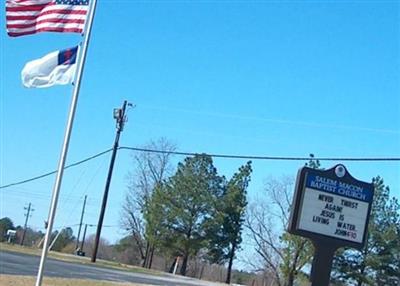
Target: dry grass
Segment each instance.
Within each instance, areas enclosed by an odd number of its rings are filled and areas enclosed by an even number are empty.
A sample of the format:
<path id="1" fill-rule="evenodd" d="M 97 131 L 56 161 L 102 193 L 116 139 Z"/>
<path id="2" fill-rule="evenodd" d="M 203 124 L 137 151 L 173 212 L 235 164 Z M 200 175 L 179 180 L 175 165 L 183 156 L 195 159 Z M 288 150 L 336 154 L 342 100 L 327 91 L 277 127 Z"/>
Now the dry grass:
<path id="1" fill-rule="evenodd" d="M 90 280 L 72 279 L 54 278 L 44 277 L 42 285 L 45 286 L 78 286 L 82 285 L 87 286 L 142 286 L 146 284 L 121 283 Z M 0 276 L 0 286 L 26 286 L 35 285 L 36 277 L 28 276 L 1 275 Z"/>
<path id="2" fill-rule="evenodd" d="M 35 255 L 39 255 L 41 254 L 41 250 L 36 248 L 27 247 L 14 244 L 2 243 L 0 243 L 0 249 L 9 251 L 22 253 Z"/>
<path id="3" fill-rule="evenodd" d="M 142 268 L 136 266 L 128 265 L 112 261 L 108 261 L 100 259 L 96 259 L 96 266 L 104 266 L 108 268 L 138 273 L 141 273 L 155 275 L 162 275 L 163 273 L 155 270 Z M 69 262 L 73 262 L 83 264 L 88 264 L 92 265 L 89 257 L 82 257 L 70 254 L 63 253 L 59 252 L 50 251 L 47 256 L 55 259 Z M 14 252 L 34 255 L 39 256 L 41 255 L 41 249 L 23 246 L 4 243 L 0 243 L 0 249 L 9 251 Z"/>

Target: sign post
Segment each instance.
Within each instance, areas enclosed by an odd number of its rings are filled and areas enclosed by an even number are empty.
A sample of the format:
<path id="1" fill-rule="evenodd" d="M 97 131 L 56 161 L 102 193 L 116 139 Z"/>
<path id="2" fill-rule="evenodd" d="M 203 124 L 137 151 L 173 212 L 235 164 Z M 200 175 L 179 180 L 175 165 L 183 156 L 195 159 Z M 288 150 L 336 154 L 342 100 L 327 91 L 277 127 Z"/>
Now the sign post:
<path id="1" fill-rule="evenodd" d="M 313 242 L 315 250 L 311 273 L 312 286 L 328 286 L 334 253 L 338 248 L 346 246 L 361 249 L 365 244 L 370 213 L 374 190 L 373 184 L 360 181 L 352 177 L 343 165 L 337 165 L 327 170 L 318 170 L 306 167 L 299 169 L 293 201 L 291 215 L 288 232 L 308 238 Z"/>

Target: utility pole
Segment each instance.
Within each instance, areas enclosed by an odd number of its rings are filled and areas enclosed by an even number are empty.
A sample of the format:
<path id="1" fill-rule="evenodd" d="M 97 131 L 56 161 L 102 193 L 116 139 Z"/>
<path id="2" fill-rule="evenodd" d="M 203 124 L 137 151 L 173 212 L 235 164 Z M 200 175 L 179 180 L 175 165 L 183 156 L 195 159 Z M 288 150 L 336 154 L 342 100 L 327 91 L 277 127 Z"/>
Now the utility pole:
<path id="1" fill-rule="evenodd" d="M 30 213 L 35 210 L 31 208 L 31 203 L 29 203 L 28 207 L 24 207 L 25 210 L 27 210 L 27 213 L 25 214 L 26 218 L 25 220 L 24 229 L 20 244 L 21 246 L 23 245 L 26 233 L 28 220 L 31 214 Z"/>
<path id="2" fill-rule="evenodd" d="M 126 112 L 127 101 L 125 100 L 123 104 L 122 108 L 118 108 L 114 109 L 113 115 L 116 120 L 116 134 L 113 149 L 111 160 L 105 187 L 102 203 L 95 239 L 94 250 L 91 258 L 91 262 L 96 262 L 96 258 L 97 254 L 100 237 L 104 216 L 106 206 L 107 202 L 109 189 L 110 185 L 116 156 L 118 148 L 119 141 L 120 135 L 123 130 L 124 124 L 126 121 L 125 110 Z M 132 104 L 127 104 L 130 106 Z"/>
<path id="3" fill-rule="evenodd" d="M 84 200 L 81 216 L 80 221 L 77 237 L 76 241 L 76 245 L 75 250 L 77 250 L 79 245 L 79 241 L 80 235 L 83 219 L 86 203 L 87 197 L 87 195 L 85 195 Z"/>
<path id="4" fill-rule="evenodd" d="M 85 240 L 87 228 L 88 225 L 86 223 L 85 226 L 83 234 L 83 238 L 81 242 L 81 246 L 80 249 L 83 253 L 83 248 Z"/>

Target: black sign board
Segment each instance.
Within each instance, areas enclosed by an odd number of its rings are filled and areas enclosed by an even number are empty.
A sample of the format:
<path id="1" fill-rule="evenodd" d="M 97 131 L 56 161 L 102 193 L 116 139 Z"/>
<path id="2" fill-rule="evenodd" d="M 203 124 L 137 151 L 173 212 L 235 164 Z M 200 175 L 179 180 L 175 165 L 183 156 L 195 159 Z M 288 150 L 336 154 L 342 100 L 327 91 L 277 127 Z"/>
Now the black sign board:
<path id="1" fill-rule="evenodd" d="M 360 181 L 352 177 L 343 165 L 337 165 L 327 170 L 318 170 L 306 167 L 300 169 L 297 176 L 296 185 L 288 231 L 293 234 L 299 235 L 311 239 L 314 245 L 315 249 L 311 272 L 311 286 L 328 286 L 334 253 L 339 247 L 346 246 L 360 249 L 365 245 L 370 212 L 373 198 L 374 188 L 373 184 Z"/>
<path id="2" fill-rule="evenodd" d="M 368 222 L 373 196 L 374 187 L 372 183 L 368 183 L 357 180 L 351 176 L 343 165 L 338 165 L 328 170 L 318 170 L 306 167 L 299 170 L 296 185 L 289 228 L 289 232 L 315 240 L 323 240 L 329 243 L 333 243 L 338 246 L 350 246 L 356 248 L 360 248 L 365 244 Z"/>
<path id="3" fill-rule="evenodd" d="M 327 170 L 318 170 L 306 167 L 300 169 L 297 176 L 296 185 L 288 231 L 293 234 L 299 235 L 311 239 L 314 245 L 315 249 L 310 278 L 313 286 L 328 286 L 334 253 L 339 247 L 348 246 L 360 249 L 365 245 L 370 212 L 373 198 L 374 184 L 360 181 L 352 177 L 343 165 L 337 165 Z"/>

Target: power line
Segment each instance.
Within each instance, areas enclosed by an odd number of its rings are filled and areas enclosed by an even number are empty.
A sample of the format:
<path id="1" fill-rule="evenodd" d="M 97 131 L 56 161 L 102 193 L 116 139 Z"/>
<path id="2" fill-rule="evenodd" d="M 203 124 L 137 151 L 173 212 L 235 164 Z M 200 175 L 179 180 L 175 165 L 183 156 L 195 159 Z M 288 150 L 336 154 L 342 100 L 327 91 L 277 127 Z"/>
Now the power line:
<path id="1" fill-rule="evenodd" d="M 125 147 L 121 146 L 119 149 L 131 150 L 133 151 L 155 153 L 168 154 L 186 156 L 193 156 L 203 154 L 208 155 L 215 158 L 236 159 L 261 160 L 267 160 L 290 161 L 307 161 L 311 159 L 315 160 L 324 161 L 400 161 L 400 157 L 390 157 L 382 158 L 376 157 L 364 158 L 360 157 L 346 158 L 322 157 L 319 158 L 315 157 L 292 157 L 270 156 L 263 156 L 241 155 L 219 154 L 198 153 L 192 152 L 184 152 L 170 151 L 150 149 L 145 148 L 129 147 Z"/>
<path id="2" fill-rule="evenodd" d="M 193 156 L 203 154 L 205 154 L 215 158 L 234 159 L 259 160 L 289 161 L 307 161 L 311 159 L 315 160 L 324 161 L 340 161 L 369 162 L 375 161 L 376 162 L 393 162 L 400 161 L 400 157 L 331 157 L 300 157 L 278 156 L 262 156 L 242 155 L 220 154 L 213 154 L 190 152 L 169 151 L 143 148 L 122 146 L 117 149 L 151 153 L 168 154 L 182 156 Z M 49 176 L 56 173 L 58 171 L 53 171 L 48 173 L 28 179 L 21 181 L 5 185 L 0 187 L 0 189 L 8 188 L 9 187 L 19 185 L 33 181 Z M 65 169 L 77 166 L 90 160 L 94 159 L 112 151 L 112 148 L 92 156 L 82 160 L 66 166 Z"/>
<path id="3" fill-rule="evenodd" d="M 54 174 L 58 172 L 56 171 L 52 171 L 32 178 L 21 181 L 14 183 L 9 184 L 2 186 L 0 186 L 0 189 L 6 188 L 26 183 L 40 179 Z M 92 156 L 77 162 L 71 164 L 66 166 L 64 169 L 66 169 L 79 165 L 88 161 L 94 159 L 103 155 L 111 151 L 113 149 L 109 149 L 105 151 L 104 151 Z"/>

